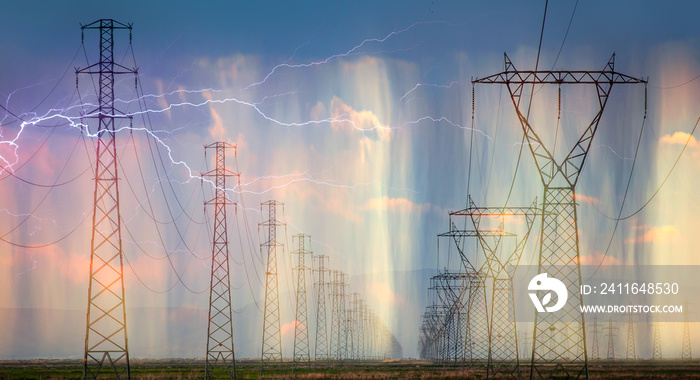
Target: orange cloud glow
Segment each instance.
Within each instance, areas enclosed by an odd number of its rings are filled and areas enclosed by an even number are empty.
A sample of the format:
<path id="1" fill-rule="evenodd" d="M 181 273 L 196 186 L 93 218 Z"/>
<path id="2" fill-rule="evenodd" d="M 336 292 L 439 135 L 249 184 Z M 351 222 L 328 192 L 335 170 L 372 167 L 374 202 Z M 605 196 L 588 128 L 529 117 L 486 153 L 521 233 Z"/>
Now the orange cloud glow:
<path id="1" fill-rule="evenodd" d="M 587 196 L 576 192 L 575 196 L 575 200 L 583 203 L 596 204 L 600 204 L 600 200 L 596 198 Z"/>
<path id="2" fill-rule="evenodd" d="M 417 204 L 405 198 L 390 198 L 386 196 L 379 198 L 373 198 L 368 200 L 363 209 L 377 211 L 385 211 L 387 210 L 397 212 L 427 212 L 430 208 L 430 204 L 427 203 L 423 204 Z"/>
<path id="3" fill-rule="evenodd" d="M 684 132 L 677 131 L 671 135 L 667 134 L 663 136 L 660 140 L 660 142 L 670 144 L 685 145 L 687 141 L 688 147 L 694 147 L 697 145 L 697 141 L 694 136 Z"/>
<path id="4" fill-rule="evenodd" d="M 679 234 L 678 230 L 675 226 L 671 225 L 667 225 L 665 226 L 648 228 L 645 233 L 637 237 L 626 241 L 628 243 L 640 243 L 657 242 L 673 240 L 677 238 Z"/>
<path id="5" fill-rule="evenodd" d="M 596 251 L 590 255 L 581 255 L 579 258 L 579 263 L 582 265 L 619 265 L 622 263 L 614 257 L 609 255 L 605 255 L 605 256 L 598 251 Z"/>
<path id="6" fill-rule="evenodd" d="M 304 329 L 304 325 L 300 322 L 296 320 L 294 320 L 294 321 L 286 323 L 284 323 L 281 327 L 281 334 L 284 336 L 293 336 L 295 332 L 295 329 L 297 325 Z"/>
<path id="7" fill-rule="evenodd" d="M 388 304 L 393 305 L 402 304 L 406 303 L 404 299 L 396 294 L 388 283 L 371 283 L 368 287 L 369 294 L 374 297 L 378 300 L 383 304 Z"/>

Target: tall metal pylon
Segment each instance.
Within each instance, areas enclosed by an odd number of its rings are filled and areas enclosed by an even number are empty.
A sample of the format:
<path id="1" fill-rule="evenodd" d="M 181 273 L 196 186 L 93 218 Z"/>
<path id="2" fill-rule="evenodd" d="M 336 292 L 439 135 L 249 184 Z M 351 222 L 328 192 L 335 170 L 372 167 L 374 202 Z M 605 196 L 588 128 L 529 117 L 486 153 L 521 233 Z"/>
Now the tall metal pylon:
<path id="1" fill-rule="evenodd" d="M 575 188 L 608 99 L 613 84 L 647 84 L 646 80 L 632 77 L 614 71 L 614 53 L 602 71 L 517 71 L 508 56 L 504 53 L 505 71 L 486 77 L 472 80 L 473 84 L 479 83 L 506 84 L 530 150 L 535 161 L 544 190 L 538 267 L 540 273 L 546 270 L 550 276 L 564 282 L 571 299 L 559 313 L 536 313 L 534 326 L 530 378 L 544 378 L 554 376 L 565 376 L 574 378 L 589 377 L 584 315 L 579 308 L 582 303 L 579 291 L 581 285 L 579 243 L 575 194 Z M 551 84 L 556 86 L 579 84 L 595 85 L 599 109 L 582 134 L 563 160 L 557 160 L 544 144 L 521 109 L 522 91 L 526 84 L 535 85 Z M 570 343 L 562 344 L 557 338 L 561 331 L 569 331 L 570 336 L 564 338 Z"/>
<path id="2" fill-rule="evenodd" d="M 499 373 L 506 373 L 509 377 L 520 378 L 520 362 L 518 350 L 515 316 L 515 305 L 513 296 L 512 273 L 508 272 L 508 267 L 517 267 L 534 223 L 535 218 L 539 212 L 536 199 L 529 207 L 478 207 L 469 195 L 469 205 L 467 209 L 450 213 L 450 218 L 457 216 L 469 216 L 479 239 L 480 245 L 484 251 L 487 276 L 492 279 L 491 308 L 488 331 L 489 335 L 489 349 L 488 354 L 487 377 L 492 377 Z M 506 257 L 499 257 L 498 252 L 504 237 L 515 237 L 515 234 L 491 234 L 481 233 L 481 220 L 486 216 L 503 218 L 507 215 L 524 217 L 527 229 L 524 235 L 517 240 L 514 249 L 508 252 Z M 498 231 L 504 231 L 502 219 Z"/>
<path id="3" fill-rule="evenodd" d="M 653 342 L 652 359 L 658 360 L 662 359 L 661 341 L 660 336 L 660 324 L 658 320 L 658 317 L 654 317 L 654 320 L 652 324 L 653 332 Z"/>
<path id="4" fill-rule="evenodd" d="M 345 298 L 346 290 L 346 280 L 347 274 L 341 272 L 339 273 L 338 294 L 338 309 L 340 327 L 339 325 L 339 339 L 338 343 L 339 347 L 339 360 L 348 359 L 348 328 L 347 319 L 346 296 Z"/>
<path id="5" fill-rule="evenodd" d="M 326 265 L 328 258 L 326 255 L 320 255 L 316 257 L 318 262 L 314 270 L 317 274 L 317 280 L 316 284 L 317 290 L 316 328 L 315 351 L 314 357 L 317 362 L 322 361 L 328 361 L 330 357 L 329 354 L 329 348 L 327 330 L 326 297 L 326 287 L 328 284 L 326 277 L 327 272 Z"/>
<path id="6" fill-rule="evenodd" d="M 353 359 L 357 360 L 362 358 L 360 352 L 361 348 L 361 336 L 362 332 L 361 325 L 359 318 L 360 318 L 361 314 L 359 309 L 360 305 L 359 293 L 354 292 L 350 294 L 350 301 L 351 307 L 349 311 L 351 318 L 349 318 L 351 322 L 351 326 L 350 328 L 352 332 L 350 335 L 350 339 L 352 340 L 352 352 L 349 356 Z"/>
<path id="7" fill-rule="evenodd" d="M 627 334 L 626 355 L 626 359 L 636 359 L 636 357 L 635 329 L 634 327 L 636 322 L 634 321 L 633 314 L 629 312 L 628 316 L 627 327 Z"/>
<path id="8" fill-rule="evenodd" d="M 356 330 L 357 342 L 356 349 L 357 353 L 356 358 L 361 359 L 366 359 L 366 344 L 365 331 L 366 329 L 363 322 L 365 305 L 363 299 L 356 299 L 356 321 L 357 325 Z M 359 294 L 355 293 L 358 298 Z"/>
<path id="9" fill-rule="evenodd" d="M 331 322 L 331 342 L 330 346 L 331 350 L 331 357 L 336 360 L 341 360 L 339 341 L 340 343 L 341 319 L 339 312 L 339 270 L 332 270 L 331 273 Z"/>
<path id="10" fill-rule="evenodd" d="M 600 360 L 599 349 L 599 338 L 598 340 L 599 329 L 598 316 L 594 314 L 593 320 L 591 336 L 592 336 L 592 350 L 591 359 L 596 360 Z"/>
<path id="11" fill-rule="evenodd" d="M 357 344 L 355 325 L 354 318 L 354 310 L 352 306 L 352 298 L 351 294 L 346 292 L 346 321 L 346 345 L 347 343 L 346 352 L 346 358 L 351 360 L 356 359 L 355 352 Z M 349 284 L 345 284 L 346 287 L 349 291 Z"/>
<path id="12" fill-rule="evenodd" d="M 226 206 L 234 203 L 226 197 L 226 178 L 231 177 L 240 178 L 239 174 L 226 168 L 226 149 L 233 149 L 236 155 L 236 145 L 224 142 L 216 142 L 205 146 L 205 157 L 207 150 L 215 149 L 215 169 L 202 174 L 202 177 L 213 177 L 215 187 L 215 195 L 213 199 L 205 202 L 205 206 L 214 205 L 214 223 L 212 248 L 209 307 L 207 337 L 207 350 L 205 364 L 205 379 L 215 378 L 214 371 L 217 366 L 224 368 L 229 378 L 235 379 L 236 375 L 232 314 L 228 239 Z"/>
<path id="13" fill-rule="evenodd" d="M 277 228 L 285 225 L 277 219 L 277 207 L 284 204 L 275 200 L 271 200 L 261 203 L 261 212 L 264 207 L 267 207 L 268 220 L 260 224 L 264 231 L 264 239 L 266 239 L 261 245 L 261 253 L 266 253 L 267 257 L 265 301 L 262 341 L 261 368 L 260 374 L 262 375 L 265 365 L 274 362 L 282 363 L 282 347 L 281 340 L 278 279 L 277 262 L 277 250 L 283 248 L 284 244 L 277 239 Z"/>
<path id="14" fill-rule="evenodd" d="M 438 238 L 447 237 L 454 241 L 454 245 L 458 252 L 465 268 L 468 284 L 467 298 L 465 302 L 466 308 L 466 333 L 463 357 L 467 360 L 470 367 L 481 362 L 487 363 L 489 354 L 489 320 L 486 289 L 487 265 L 483 263 L 478 269 L 473 265 L 462 248 L 464 239 L 481 235 L 494 237 L 498 238 L 503 235 L 512 235 L 500 230 L 459 230 L 452 221 L 450 231 L 439 234 Z"/>
<path id="15" fill-rule="evenodd" d="M 681 358 L 689 360 L 692 359 L 691 343 L 690 336 L 690 327 L 688 317 L 689 313 L 687 310 L 689 310 L 687 300 L 684 305 L 684 310 L 686 310 L 684 314 L 683 334 L 682 343 L 682 352 Z"/>
<path id="16" fill-rule="evenodd" d="M 615 332 L 618 328 L 613 326 L 612 319 L 608 320 L 608 326 L 603 329 L 607 330 L 608 343 L 607 348 L 607 359 L 611 360 L 615 360 L 615 344 L 614 339 L 616 335 Z"/>
<path id="17" fill-rule="evenodd" d="M 88 118 L 94 118 L 98 120 L 92 228 L 88 301 L 84 356 L 83 378 L 97 378 L 105 367 L 108 367 L 109 377 L 119 378 L 130 378 L 130 369 L 127 332 L 127 326 L 123 274 L 123 259 L 118 181 L 115 119 L 126 118 L 131 122 L 131 117 L 123 114 L 115 109 L 114 79 L 117 74 L 137 74 L 137 68 L 128 68 L 114 61 L 114 30 L 128 30 L 130 44 L 132 26 L 109 19 L 101 19 L 80 28 L 84 39 L 84 30 L 99 30 L 100 36 L 99 41 L 100 57 L 98 62 L 87 67 L 76 70 L 76 76 L 82 74 L 98 75 L 98 107 L 86 113 Z"/>
<path id="18" fill-rule="evenodd" d="M 306 279 L 305 274 L 308 269 L 305 263 L 305 256 L 311 255 L 311 251 L 306 249 L 306 241 L 311 239 L 309 235 L 301 234 L 297 234 L 292 238 L 297 240 L 297 249 L 291 253 L 297 255 L 297 266 L 294 268 L 297 274 L 296 278 L 297 282 L 296 291 L 296 307 L 295 334 L 293 358 L 294 364 L 293 373 L 300 363 L 305 363 L 310 370 L 310 359 L 308 329 L 307 304 L 306 289 Z"/>

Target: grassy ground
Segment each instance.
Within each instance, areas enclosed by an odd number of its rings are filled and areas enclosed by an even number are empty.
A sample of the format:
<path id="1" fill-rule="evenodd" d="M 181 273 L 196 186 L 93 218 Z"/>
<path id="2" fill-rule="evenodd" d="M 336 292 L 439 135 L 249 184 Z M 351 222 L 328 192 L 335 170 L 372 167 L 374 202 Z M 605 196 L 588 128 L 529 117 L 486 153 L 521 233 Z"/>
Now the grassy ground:
<path id="1" fill-rule="evenodd" d="M 467 368 L 460 366 L 436 364 L 421 360 L 393 360 L 391 361 L 376 361 L 333 363 L 330 367 L 321 367 L 314 363 L 311 368 L 299 368 L 292 374 L 292 362 L 273 368 L 265 368 L 264 379 L 365 379 L 369 380 L 394 379 L 486 379 L 486 369 L 482 364 Z M 589 366 L 590 379 L 700 379 L 700 361 L 676 361 L 672 360 L 652 361 L 648 360 L 628 361 L 592 361 Z M 70 360 L 32 360 L 30 361 L 0 361 L 0 379 L 74 379 L 82 377 L 82 361 Z M 167 379 L 200 379 L 204 377 L 204 360 L 178 359 L 150 360 L 137 359 L 131 361 L 131 374 L 134 379 L 154 380 Z M 238 360 L 237 365 L 237 379 L 252 379 L 260 377 L 260 361 L 250 360 Z M 521 379 L 529 378 L 529 366 L 521 366 Z M 501 373 L 492 378 L 513 378 L 509 375 Z M 225 370 L 221 369 L 214 374 L 225 376 Z"/>

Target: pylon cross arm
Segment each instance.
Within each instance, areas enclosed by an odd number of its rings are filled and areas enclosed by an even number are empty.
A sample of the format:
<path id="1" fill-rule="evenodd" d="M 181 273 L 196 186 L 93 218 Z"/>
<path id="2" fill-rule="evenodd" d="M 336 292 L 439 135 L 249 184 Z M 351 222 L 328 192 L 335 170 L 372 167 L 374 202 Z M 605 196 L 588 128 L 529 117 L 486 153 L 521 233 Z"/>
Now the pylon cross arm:
<path id="1" fill-rule="evenodd" d="M 605 82 L 611 84 L 632 84 L 647 83 L 647 80 L 635 77 L 614 71 L 614 62 L 615 54 L 613 54 L 603 70 L 597 71 L 571 70 L 560 70 L 556 71 L 548 70 L 516 70 L 508 56 L 504 52 L 505 70 L 501 72 L 481 78 L 474 79 L 471 83 L 501 84 L 516 85 L 521 86 L 525 84 L 599 84 Z"/>
<path id="2" fill-rule="evenodd" d="M 571 186 L 575 187 L 592 141 L 600 120 L 613 84 L 646 84 L 647 80 L 634 77 L 614 71 L 614 53 L 602 71 L 517 71 L 508 56 L 504 53 L 505 65 L 505 71 L 482 78 L 473 79 L 471 83 L 506 84 L 522 126 L 527 142 L 539 170 L 542 182 L 546 185 L 550 185 L 557 178 L 561 178 Z M 539 85 L 552 84 L 560 85 L 565 84 L 590 84 L 595 85 L 598 93 L 599 110 L 593 120 L 563 162 L 557 163 L 552 155 L 542 142 L 519 107 L 523 88 L 525 84 Z"/>

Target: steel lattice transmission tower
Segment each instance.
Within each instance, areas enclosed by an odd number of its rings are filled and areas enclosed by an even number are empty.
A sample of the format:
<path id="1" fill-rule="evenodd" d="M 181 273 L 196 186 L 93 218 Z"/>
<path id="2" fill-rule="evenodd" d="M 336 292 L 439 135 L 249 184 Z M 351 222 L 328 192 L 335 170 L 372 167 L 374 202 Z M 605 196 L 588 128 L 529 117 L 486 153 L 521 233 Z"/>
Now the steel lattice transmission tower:
<path id="1" fill-rule="evenodd" d="M 340 335 L 341 319 L 339 315 L 338 291 L 339 279 L 339 270 L 333 270 L 330 272 L 331 276 L 330 287 L 331 285 L 331 342 L 330 346 L 331 350 L 331 357 L 336 360 L 340 360 L 340 348 L 338 343 L 340 340 Z"/>
<path id="2" fill-rule="evenodd" d="M 486 286 L 487 266 L 484 262 L 478 269 L 471 263 L 463 249 L 463 243 L 466 238 L 478 237 L 482 235 L 493 237 L 497 237 L 508 233 L 498 230 L 459 230 L 452 221 L 450 231 L 438 235 L 438 239 L 442 237 L 446 237 L 454 241 L 454 246 L 458 252 L 465 268 L 467 294 L 467 299 L 463 300 L 466 311 L 466 320 L 465 339 L 462 357 L 466 360 L 470 366 L 483 362 L 487 363 L 489 354 L 489 321 Z M 439 342 L 443 337 L 438 337 Z"/>
<path id="3" fill-rule="evenodd" d="M 305 263 L 305 256 L 311 255 L 311 251 L 306 249 L 306 241 L 310 241 L 310 235 L 298 234 L 292 237 L 297 239 L 298 248 L 291 254 L 296 254 L 298 258 L 297 265 L 295 269 L 297 273 L 296 300 L 296 309 L 294 351 L 293 354 L 294 365 L 293 372 L 300 363 L 305 363 L 310 370 L 310 359 L 308 329 L 306 286 L 306 279 L 305 274 L 308 269 Z"/>
<path id="4" fill-rule="evenodd" d="M 216 142 L 205 146 L 205 156 L 208 149 L 215 149 L 215 169 L 202 174 L 202 177 L 214 177 L 215 197 L 204 204 L 214 206 L 214 222 L 211 267 L 209 313 L 207 335 L 207 351 L 205 365 L 205 379 L 213 378 L 215 366 L 222 365 L 227 371 L 229 378 L 235 378 L 235 364 L 230 281 L 229 270 L 229 254 L 226 206 L 234 203 L 226 197 L 226 177 L 233 177 L 240 178 L 238 173 L 226 169 L 226 149 L 233 149 L 236 153 L 236 145 L 224 142 Z"/>
<path id="5" fill-rule="evenodd" d="M 492 279 L 491 308 L 488 331 L 489 343 L 487 373 L 488 378 L 497 373 L 505 373 L 511 377 L 520 378 L 520 363 L 519 359 L 515 318 L 515 305 L 513 296 L 512 273 L 508 272 L 508 267 L 517 267 L 539 210 L 535 201 L 528 207 L 478 207 L 469 195 L 469 208 L 450 213 L 450 217 L 459 216 L 469 216 L 473 224 L 485 256 L 486 275 Z M 523 217 L 527 226 L 525 234 L 519 239 L 515 239 L 515 247 L 504 257 L 499 257 L 498 251 L 503 245 L 503 237 L 515 237 L 515 234 L 498 234 L 482 232 L 481 223 L 483 217 L 502 217 L 498 231 L 504 231 L 503 219 L 506 215 Z"/>
<path id="6" fill-rule="evenodd" d="M 635 333 L 635 329 L 634 327 L 636 322 L 634 321 L 633 314 L 629 313 L 628 317 L 627 326 L 627 332 L 626 355 L 626 359 L 636 359 L 636 352 Z"/>
<path id="7" fill-rule="evenodd" d="M 340 272 L 339 275 L 338 291 L 339 325 L 339 339 L 338 343 L 339 347 L 339 359 L 347 359 L 349 350 L 348 343 L 348 330 L 346 300 L 346 288 L 347 286 L 346 282 L 347 274 Z"/>
<path id="8" fill-rule="evenodd" d="M 614 331 L 618 329 L 617 327 L 613 327 L 612 319 L 611 318 L 608 322 L 608 326 L 603 329 L 607 330 L 608 343 L 607 350 L 607 359 L 612 360 L 616 359 L 615 358 L 615 349 L 614 339 L 616 335 Z"/>
<path id="9" fill-rule="evenodd" d="M 691 343 L 690 336 L 690 327 L 688 317 L 689 312 L 685 312 L 684 315 L 683 336 L 682 343 L 682 353 L 681 358 L 684 359 L 688 359 L 688 360 L 692 359 Z M 689 310 L 687 300 L 684 306 L 684 310 Z"/>
<path id="10" fill-rule="evenodd" d="M 472 83 L 506 84 L 530 150 L 535 161 L 544 190 L 539 259 L 539 273 L 545 272 L 564 283 L 572 299 L 559 313 L 536 313 L 533 338 L 533 354 L 531 360 L 531 378 L 561 375 L 576 378 L 583 377 L 588 378 L 588 359 L 585 341 L 585 323 L 583 314 L 579 309 L 581 298 L 578 290 L 581 284 L 579 261 L 579 243 L 575 194 L 575 188 L 605 107 L 613 84 L 647 84 L 645 80 L 614 72 L 614 53 L 602 71 L 518 71 L 504 53 L 505 71 L 486 77 L 473 80 Z M 522 90 L 527 85 L 594 85 L 597 91 L 598 111 L 565 158 L 557 160 L 544 144 L 521 109 Z M 560 331 L 568 331 L 567 344 L 557 341 Z"/>
<path id="11" fill-rule="evenodd" d="M 591 359 L 596 360 L 600 360 L 599 349 L 599 341 L 598 337 L 599 333 L 599 328 L 600 324 L 598 322 L 598 316 L 595 314 L 593 318 L 592 331 L 590 334 L 592 337 L 592 350 Z"/>
<path id="12" fill-rule="evenodd" d="M 656 316 L 652 324 L 653 332 L 653 348 L 652 359 L 658 359 L 658 360 L 662 359 L 662 354 L 660 334 L 660 324 Z"/>
<path id="13" fill-rule="evenodd" d="M 263 207 L 267 207 L 268 220 L 260 224 L 266 232 L 266 239 L 261 245 L 261 251 L 267 253 L 266 286 L 262 344 L 261 367 L 261 376 L 266 363 L 282 361 L 282 352 L 280 324 L 279 296 L 277 262 L 277 250 L 283 248 L 283 243 L 278 241 L 277 234 L 277 227 L 285 225 L 277 219 L 277 206 L 283 206 L 283 203 L 273 200 L 261 203 L 261 213 Z"/>
<path id="14" fill-rule="evenodd" d="M 344 360 L 347 356 L 347 316 L 345 302 L 345 273 L 333 269 L 332 274 L 331 288 L 332 310 L 332 321 L 331 336 L 333 357 L 337 360 Z"/>
<path id="15" fill-rule="evenodd" d="M 114 30 L 128 30 L 130 43 L 132 24 L 126 25 L 111 19 L 101 19 L 81 27 L 81 33 L 88 29 L 99 30 L 99 41 L 100 57 L 99 62 L 84 68 L 76 70 L 76 75 L 81 74 L 98 75 L 98 107 L 86 113 L 88 118 L 96 118 L 98 122 L 95 173 L 95 178 L 88 299 L 83 378 L 97 378 L 104 367 L 110 368 L 110 377 L 119 378 L 130 378 L 130 373 L 123 275 L 123 257 L 119 200 L 115 119 L 132 119 L 115 109 L 114 79 L 117 74 L 137 74 L 137 69 L 126 67 L 114 62 Z"/>
<path id="16" fill-rule="evenodd" d="M 326 263 L 329 258 L 325 255 L 317 255 L 318 263 L 315 270 L 318 279 L 316 283 L 317 291 L 316 329 L 315 360 L 318 361 L 329 361 L 329 349 L 327 331 L 326 295 L 326 286 L 328 283 L 325 278 L 328 271 L 326 268 Z"/>

